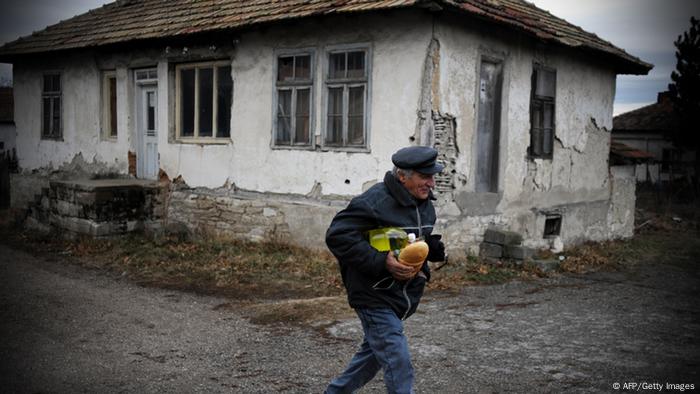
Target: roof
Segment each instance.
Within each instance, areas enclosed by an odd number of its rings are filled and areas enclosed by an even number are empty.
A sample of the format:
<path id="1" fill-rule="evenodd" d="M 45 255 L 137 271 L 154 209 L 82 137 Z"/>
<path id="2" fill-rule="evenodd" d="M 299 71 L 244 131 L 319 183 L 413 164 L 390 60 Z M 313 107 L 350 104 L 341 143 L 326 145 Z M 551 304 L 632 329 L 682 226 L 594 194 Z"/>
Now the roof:
<path id="1" fill-rule="evenodd" d="M 190 35 L 211 32 L 240 29 L 260 24 L 316 16 L 402 8 L 414 6 L 426 7 L 432 10 L 448 10 L 462 13 L 507 26 L 538 38 L 543 41 L 591 51 L 608 57 L 618 73 L 646 74 L 653 66 L 627 53 L 614 45 L 523 0 L 247 0 L 119 0 L 56 24 L 0 47 L 0 60 L 9 61 L 25 55 L 104 46 L 129 42 Z"/>
<path id="2" fill-rule="evenodd" d="M 10 87 L 0 87 L 0 123 L 14 123 L 14 108 L 13 89 Z"/>
<path id="3" fill-rule="evenodd" d="M 636 149 L 622 143 L 613 139 L 611 142 L 610 151 L 611 161 L 613 164 L 632 163 L 639 163 L 653 160 L 654 156 L 649 152 Z"/>
<path id="4" fill-rule="evenodd" d="M 613 133 L 628 132 L 664 132 L 674 130 L 678 124 L 678 119 L 668 92 L 660 92 L 656 103 L 621 114 L 613 118 Z"/>

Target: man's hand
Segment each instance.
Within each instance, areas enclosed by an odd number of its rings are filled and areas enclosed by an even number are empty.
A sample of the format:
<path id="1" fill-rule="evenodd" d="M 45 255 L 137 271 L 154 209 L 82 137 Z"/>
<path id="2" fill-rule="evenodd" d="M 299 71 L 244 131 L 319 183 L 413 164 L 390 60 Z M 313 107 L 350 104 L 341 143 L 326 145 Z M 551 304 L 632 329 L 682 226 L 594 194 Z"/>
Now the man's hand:
<path id="1" fill-rule="evenodd" d="M 396 280 L 403 281 L 411 279 L 414 275 L 412 268 L 402 264 L 396 259 L 391 251 L 387 254 L 386 261 L 386 268 L 389 272 Z"/>

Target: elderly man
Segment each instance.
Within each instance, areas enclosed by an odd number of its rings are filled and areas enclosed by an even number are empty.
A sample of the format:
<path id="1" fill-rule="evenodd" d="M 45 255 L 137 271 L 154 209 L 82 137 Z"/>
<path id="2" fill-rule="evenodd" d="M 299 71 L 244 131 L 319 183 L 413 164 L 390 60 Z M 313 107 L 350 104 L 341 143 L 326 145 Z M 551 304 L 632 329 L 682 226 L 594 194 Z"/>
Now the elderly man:
<path id="1" fill-rule="evenodd" d="M 430 274 L 429 268 L 426 261 L 416 275 L 411 268 L 401 264 L 392 252 L 380 252 L 372 247 L 365 235 L 368 230 L 386 227 L 398 227 L 425 239 L 429 246 L 428 261 L 444 261 L 444 247 L 438 235 L 431 235 L 436 218 L 431 190 L 435 185 L 434 174 L 441 172 L 444 166 L 436 162 L 437 151 L 431 147 L 415 146 L 401 149 L 392 156 L 394 170 L 386 173 L 384 180 L 352 200 L 347 207 L 336 215 L 327 231 L 326 243 L 338 260 L 349 303 L 355 310 L 362 324 L 364 337 L 361 347 L 351 360 L 346 370 L 331 382 L 326 393 L 348 393 L 356 391 L 372 379 L 381 368 L 384 373 L 384 382 L 389 393 L 413 393 L 414 375 L 402 322 L 415 312 Z"/>

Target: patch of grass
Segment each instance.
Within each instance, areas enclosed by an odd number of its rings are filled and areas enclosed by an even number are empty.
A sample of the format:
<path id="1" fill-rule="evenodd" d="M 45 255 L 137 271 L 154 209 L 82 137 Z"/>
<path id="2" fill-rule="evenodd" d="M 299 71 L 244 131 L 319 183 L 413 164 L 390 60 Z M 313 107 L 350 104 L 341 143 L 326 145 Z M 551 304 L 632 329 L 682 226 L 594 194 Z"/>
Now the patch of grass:
<path id="1" fill-rule="evenodd" d="M 563 254 L 566 258 L 561 266 L 561 270 L 568 272 L 582 273 L 601 270 L 615 270 L 629 268 L 641 264 L 650 264 L 671 265 L 693 270 L 698 270 L 700 266 L 700 234 L 692 231 L 664 230 L 642 231 L 630 239 L 592 243 L 586 243 L 566 250 Z"/>
<path id="2" fill-rule="evenodd" d="M 466 286 L 473 285 L 485 285 L 503 283 L 517 278 L 524 279 L 532 278 L 544 275 L 524 265 L 518 265 L 513 262 L 495 261 L 491 261 L 473 256 L 469 256 L 465 259 L 451 261 L 439 270 L 433 271 L 431 281 L 428 286 L 429 289 L 450 291 L 459 289 Z"/>
<path id="3" fill-rule="evenodd" d="M 316 297 L 342 294 L 342 287 L 336 261 L 330 253 L 314 251 L 291 245 L 274 242 L 255 243 L 235 240 L 212 238 L 204 240 L 182 242 L 172 239 L 152 240 L 136 234 L 108 240 L 84 237 L 68 240 L 53 236 L 41 236 L 26 232 L 12 236 L 11 244 L 32 252 L 43 252 L 64 257 L 87 267 L 105 269 L 128 277 L 141 284 L 174 289 L 191 290 L 208 294 L 217 294 L 239 299 Z"/>

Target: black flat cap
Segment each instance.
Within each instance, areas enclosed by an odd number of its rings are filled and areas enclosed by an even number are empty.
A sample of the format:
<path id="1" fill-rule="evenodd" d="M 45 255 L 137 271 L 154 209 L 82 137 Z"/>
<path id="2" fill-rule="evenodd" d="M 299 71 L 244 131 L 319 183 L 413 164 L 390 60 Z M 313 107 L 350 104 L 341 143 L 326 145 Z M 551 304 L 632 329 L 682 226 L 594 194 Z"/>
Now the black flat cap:
<path id="1" fill-rule="evenodd" d="M 392 155 L 392 161 L 395 166 L 402 169 L 410 169 L 425 174 L 433 174 L 441 172 L 443 170 L 444 166 L 436 161 L 438 153 L 434 148 L 423 146 L 413 146 L 402 148 Z"/>

